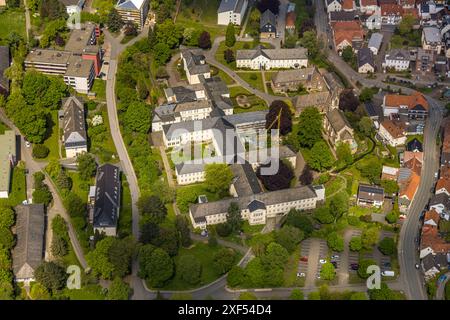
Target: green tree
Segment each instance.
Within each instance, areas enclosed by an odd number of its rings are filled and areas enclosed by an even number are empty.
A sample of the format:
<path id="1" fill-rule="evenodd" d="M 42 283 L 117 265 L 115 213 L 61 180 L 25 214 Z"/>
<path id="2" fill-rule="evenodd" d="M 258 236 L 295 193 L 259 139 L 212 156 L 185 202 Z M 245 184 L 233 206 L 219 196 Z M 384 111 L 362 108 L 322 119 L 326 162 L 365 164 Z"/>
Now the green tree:
<path id="1" fill-rule="evenodd" d="M 284 225 L 280 230 L 275 233 L 275 238 L 276 242 L 284 247 L 287 251 L 291 253 L 295 251 L 297 247 L 301 240 L 303 240 L 304 236 L 303 232 L 299 229 L 295 227 L 287 225 Z"/>
<path id="2" fill-rule="evenodd" d="M 233 47 L 236 42 L 235 29 L 234 25 L 231 23 L 229 23 L 226 30 L 226 35 L 225 42 L 226 46 L 230 48 Z"/>
<path id="3" fill-rule="evenodd" d="M 370 259 L 359 260 L 359 266 L 357 272 L 360 278 L 366 279 L 371 275 L 367 273 L 367 269 L 368 267 L 373 265 L 377 265 L 377 264 L 374 260 Z"/>
<path id="4" fill-rule="evenodd" d="M 229 187 L 233 178 L 233 174 L 230 168 L 226 164 L 215 163 L 211 164 L 207 164 L 205 167 L 205 183 L 209 191 L 213 193 L 217 193 L 222 196 L 228 194 Z"/>
<path id="5" fill-rule="evenodd" d="M 121 239 L 115 238 L 111 246 L 108 251 L 108 261 L 112 264 L 114 269 L 113 276 L 123 277 L 131 272 L 131 265 L 132 259 L 134 255 L 136 247 L 136 243 L 131 236 Z"/>
<path id="6" fill-rule="evenodd" d="M 169 49 L 173 49 L 179 46 L 183 37 L 184 28 L 178 24 L 174 24 L 173 20 L 167 18 L 163 23 L 159 24 L 156 33 L 156 40 L 158 44 L 165 43 L 168 45 Z"/>
<path id="7" fill-rule="evenodd" d="M 177 271 L 180 275 L 182 280 L 191 285 L 194 285 L 199 283 L 201 279 L 202 270 L 202 266 L 198 260 L 192 255 L 184 255 L 179 258 L 179 267 Z"/>
<path id="8" fill-rule="evenodd" d="M 14 298 L 14 289 L 11 283 L 12 282 L 0 282 L 0 300 L 13 300 Z"/>
<path id="9" fill-rule="evenodd" d="M 412 14 L 407 14 L 405 15 L 404 15 L 398 26 L 398 29 L 401 35 L 405 35 L 410 34 L 413 29 L 414 24 L 415 26 L 416 20 Z"/>
<path id="10" fill-rule="evenodd" d="M 128 284 L 124 282 L 121 278 L 117 277 L 112 281 L 106 297 L 107 300 L 128 300 L 132 292 L 132 290 Z"/>
<path id="11" fill-rule="evenodd" d="M 350 297 L 350 300 L 368 300 L 366 293 L 362 292 L 357 292 L 353 293 Z"/>
<path id="12" fill-rule="evenodd" d="M 311 292 L 310 292 L 308 296 L 308 300 L 321 300 L 320 293 L 321 292 L 315 291 Z"/>
<path id="13" fill-rule="evenodd" d="M 310 218 L 303 212 L 299 210 L 291 209 L 288 213 L 286 220 L 286 225 L 290 225 L 295 227 L 303 231 L 305 238 L 309 237 L 310 235 L 313 231 L 313 225 Z"/>
<path id="14" fill-rule="evenodd" d="M 243 222 L 241 214 L 241 211 L 237 202 L 231 202 L 228 209 L 227 214 L 227 223 L 229 226 L 232 233 L 236 233 L 237 232 L 241 229 Z"/>
<path id="15" fill-rule="evenodd" d="M 124 23 L 121 17 L 117 11 L 116 9 L 112 8 L 111 9 L 107 17 L 106 24 L 111 32 L 118 32 L 124 25 Z"/>
<path id="16" fill-rule="evenodd" d="M 381 284 L 381 288 L 380 289 L 376 289 L 368 290 L 369 294 L 370 300 L 401 300 L 403 299 L 402 295 L 399 294 L 390 289 L 386 283 L 382 282 Z"/>
<path id="17" fill-rule="evenodd" d="M 302 112 L 299 117 L 298 130 L 298 135 L 301 146 L 308 148 L 312 148 L 321 138 L 322 134 L 322 117 L 318 109 L 314 107 L 306 107 Z"/>
<path id="18" fill-rule="evenodd" d="M 61 257 L 65 256 L 68 252 L 68 245 L 66 240 L 59 236 L 54 235 L 52 241 L 51 248 L 51 252 L 53 256 L 57 257 Z"/>
<path id="19" fill-rule="evenodd" d="M 68 212 L 71 217 L 80 217 L 84 218 L 86 211 L 86 205 L 80 197 L 76 194 L 71 192 L 71 193 L 66 194 L 68 195 L 64 198 L 64 205 Z"/>
<path id="20" fill-rule="evenodd" d="M 245 282 L 245 278 L 246 274 L 243 268 L 242 268 L 238 266 L 233 266 L 227 275 L 227 282 L 230 287 L 235 288 L 241 285 Z"/>
<path id="21" fill-rule="evenodd" d="M 144 194 L 138 200 L 137 205 L 142 216 L 144 222 L 151 222 L 158 223 L 162 223 L 167 215 L 167 209 L 163 202 L 162 202 L 160 198 L 154 195 Z"/>
<path id="22" fill-rule="evenodd" d="M 312 169 L 320 171 L 331 168 L 333 164 L 334 160 L 333 156 L 330 151 L 328 145 L 323 141 L 319 141 L 314 144 L 311 150 L 310 159 L 308 163 Z"/>
<path id="23" fill-rule="evenodd" d="M 349 245 L 351 251 L 360 251 L 362 248 L 362 242 L 361 237 L 357 236 L 351 238 Z"/>
<path id="24" fill-rule="evenodd" d="M 9 228 L 1 227 L 0 230 L 0 248 L 11 249 L 12 249 L 15 243 L 15 240 L 13 235 Z"/>
<path id="25" fill-rule="evenodd" d="M 7 207 L 4 207 L 0 206 L 0 228 L 10 228 L 15 222 L 15 217 L 14 212 L 11 208 Z"/>
<path id="26" fill-rule="evenodd" d="M 396 181 L 394 180 L 381 180 L 381 187 L 383 187 L 386 194 L 391 194 L 396 193 L 399 191 L 399 187 Z"/>
<path id="27" fill-rule="evenodd" d="M 321 279 L 328 280 L 332 280 L 336 277 L 336 273 L 335 268 L 333 264 L 329 262 L 327 262 L 322 265 L 320 272 Z"/>
<path id="28" fill-rule="evenodd" d="M 95 174 L 97 167 L 97 165 L 95 159 L 93 155 L 89 153 L 82 153 L 77 156 L 77 164 L 79 175 L 82 180 L 87 181 Z"/>
<path id="29" fill-rule="evenodd" d="M 34 146 L 33 144 L 32 155 L 32 156 L 38 159 L 42 159 L 47 157 L 49 153 L 49 148 L 44 145 L 40 144 L 35 144 Z"/>
<path id="30" fill-rule="evenodd" d="M 214 254 L 213 261 L 213 266 L 217 273 L 221 275 L 226 273 L 227 272 L 233 267 L 235 260 L 236 256 L 235 252 L 231 249 L 227 248 L 222 248 Z"/>
<path id="31" fill-rule="evenodd" d="M 36 203 L 43 204 L 47 207 L 49 205 L 53 198 L 52 194 L 49 188 L 46 184 L 42 184 L 40 187 L 35 189 L 32 194 L 33 202 Z"/>
<path id="32" fill-rule="evenodd" d="M 58 264 L 54 262 L 48 262 L 44 261 L 37 267 L 34 273 L 37 282 L 41 283 L 43 286 L 49 290 L 55 291 L 63 288 L 66 284 L 67 276 L 65 268 Z"/>
<path id="33" fill-rule="evenodd" d="M 368 137 L 372 136 L 374 133 L 374 128 L 373 121 L 368 117 L 362 117 L 358 124 L 358 128 L 361 133 Z"/>
<path id="34" fill-rule="evenodd" d="M 359 96 L 359 100 L 362 102 L 366 102 L 372 100 L 373 96 L 377 91 L 377 90 L 373 88 L 366 87 L 362 89 L 360 94 Z"/>
<path id="35" fill-rule="evenodd" d="M 145 134 L 149 131 L 151 123 L 150 109 L 145 103 L 141 102 L 132 102 L 128 107 L 126 111 L 124 116 L 124 120 L 125 128 L 134 132 L 137 132 Z"/>
<path id="36" fill-rule="evenodd" d="M 351 164 L 353 162 L 353 158 L 350 146 L 348 143 L 338 143 L 336 150 L 337 159 L 347 165 Z"/>
<path id="37" fill-rule="evenodd" d="M 67 175 L 66 171 L 62 169 L 59 174 L 56 180 L 56 182 L 57 186 L 61 189 L 70 190 L 72 187 L 72 182 L 71 178 Z"/>
<path id="38" fill-rule="evenodd" d="M 343 236 L 338 235 L 337 232 L 331 232 L 327 237 L 327 243 L 330 249 L 331 249 L 338 252 L 342 252 L 344 249 L 344 241 L 342 237 Z"/>
<path id="39" fill-rule="evenodd" d="M 30 293 L 31 298 L 34 300 L 50 300 L 50 294 L 47 289 L 46 287 L 39 283 L 34 283 L 31 288 Z"/>
<path id="40" fill-rule="evenodd" d="M 379 229 L 376 227 L 371 227 L 369 228 L 364 230 L 361 236 L 363 249 L 364 248 L 370 250 L 374 244 L 375 245 L 378 241 L 379 237 Z"/>
<path id="41" fill-rule="evenodd" d="M 323 224 L 329 224 L 335 221 L 335 217 L 330 213 L 330 208 L 326 206 L 322 206 L 322 207 L 317 208 L 314 213 L 314 218 Z"/>
<path id="42" fill-rule="evenodd" d="M 190 232 L 189 223 L 186 217 L 185 217 L 181 215 L 177 215 L 175 218 L 175 226 L 178 233 L 180 242 L 182 246 L 187 247 L 188 247 L 192 244 L 192 240 L 190 236 Z M 210 236 L 208 240 L 212 239 Z"/>
<path id="43" fill-rule="evenodd" d="M 166 62 L 170 59 L 171 55 L 171 50 L 169 46 L 165 43 L 158 43 L 153 47 L 154 59 L 158 66 L 162 66 L 166 64 Z"/>
<path id="44" fill-rule="evenodd" d="M 314 30 L 310 30 L 303 33 L 303 37 L 300 40 L 300 45 L 308 49 L 308 55 L 311 59 L 315 59 L 318 55 L 320 52 L 320 46 L 316 32 Z"/>
<path id="45" fill-rule="evenodd" d="M 340 192 L 332 198 L 330 202 L 330 212 L 334 217 L 336 222 L 341 216 L 348 211 L 348 197 L 347 193 L 343 192 Z"/>
<path id="46" fill-rule="evenodd" d="M 358 170 L 360 170 L 362 176 L 368 179 L 370 183 L 378 184 L 380 180 L 381 172 L 382 168 L 382 164 L 379 160 L 379 158 L 375 156 L 372 157 L 372 156 L 363 161 L 358 162 L 356 166 Z"/>
<path id="47" fill-rule="evenodd" d="M 105 238 L 97 242 L 95 249 L 91 251 L 86 255 L 86 259 L 89 265 L 92 269 L 94 274 L 99 276 L 105 279 L 113 279 L 114 265 L 108 260 L 108 253 L 115 240 L 113 237 L 105 237 Z"/>
<path id="48" fill-rule="evenodd" d="M 355 59 L 355 54 L 354 56 L 353 48 L 350 46 L 346 46 L 342 51 L 342 57 L 344 61 L 348 63 Z"/>
<path id="49" fill-rule="evenodd" d="M 289 299 L 292 300 L 304 300 L 304 294 L 302 290 L 298 289 L 293 289 L 291 292 Z"/>
<path id="50" fill-rule="evenodd" d="M 396 249 L 396 245 L 394 239 L 390 237 L 385 237 L 380 241 L 378 245 L 378 249 L 385 255 L 392 255 L 394 254 Z"/>

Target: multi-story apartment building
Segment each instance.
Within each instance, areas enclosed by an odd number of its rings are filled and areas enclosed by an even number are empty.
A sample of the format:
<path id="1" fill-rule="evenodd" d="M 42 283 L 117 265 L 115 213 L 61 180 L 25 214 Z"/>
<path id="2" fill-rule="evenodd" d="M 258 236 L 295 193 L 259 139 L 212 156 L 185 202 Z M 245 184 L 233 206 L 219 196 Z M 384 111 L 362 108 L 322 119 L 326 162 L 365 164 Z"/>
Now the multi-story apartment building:
<path id="1" fill-rule="evenodd" d="M 219 7 L 217 12 L 218 22 L 216 22 L 220 25 L 227 25 L 231 23 L 235 25 L 240 25 L 243 21 L 248 5 L 248 0 L 222 0 Z"/>
<path id="2" fill-rule="evenodd" d="M 237 68 L 247 68 L 255 70 L 278 68 L 286 69 L 295 68 L 297 69 L 308 66 L 307 49 L 303 48 L 283 49 L 266 49 L 259 45 L 255 50 L 237 50 L 236 59 L 236 64 Z"/>
<path id="3" fill-rule="evenodd" d="M 148 13 L 149 7 L 149 0 L 119 0 L 116 5 L 116 9 L 119 14 L 124 22 L 131 22 L 135 24 L 139 28 L 137 29 L 142 29 L 146 21 Z"/>

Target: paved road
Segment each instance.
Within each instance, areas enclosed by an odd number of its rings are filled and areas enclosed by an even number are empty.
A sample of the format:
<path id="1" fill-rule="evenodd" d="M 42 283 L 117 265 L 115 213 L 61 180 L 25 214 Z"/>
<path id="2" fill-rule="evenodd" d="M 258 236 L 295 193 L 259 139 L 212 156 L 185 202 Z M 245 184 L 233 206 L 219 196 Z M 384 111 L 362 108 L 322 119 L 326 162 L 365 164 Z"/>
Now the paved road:
<path id="1" fill-rule="evenodd" d="M 25 15 L 26 31 L 26 35 L 27 41 L 29 41 L 29 37 L 31 32 L 31 22 L 29 9 L 27 4 L 27 0 L 24 0 Z"/>
<path id="2" fill-rule="evenodd" d="M 417 246 L 415 240 L 421 226 L 419 219 L 420 214 L 429 200 L 431 195 L 430 190 L 435 181 L 434 175 L 439 167 L 439 150 L 436 144 L 436 139 L 443 113 L 441 109 L 434 100 L 429 99 L 431 107 L 431 114 L 424 132 L 424 164 L 422 170 L 420 186 L 415 196 L 406 219 L 403 224 L 400 234 L 399 249 L 399 258 L 402 282 L 406 285 L 406 292 L 410 299 L 419 300 L 427 299 L 423 284 L 424 284 L 423 276 L 419 270 L 415 269 L 415 264 L 419 262 Z"/>

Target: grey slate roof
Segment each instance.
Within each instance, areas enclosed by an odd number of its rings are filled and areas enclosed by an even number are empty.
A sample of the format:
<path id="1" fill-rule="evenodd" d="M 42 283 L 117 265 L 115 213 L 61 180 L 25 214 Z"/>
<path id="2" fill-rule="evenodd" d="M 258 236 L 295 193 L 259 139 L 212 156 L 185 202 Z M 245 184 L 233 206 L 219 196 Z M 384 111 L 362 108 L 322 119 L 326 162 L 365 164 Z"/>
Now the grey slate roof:
<path id="1" fill-rule="evenodd" d="M 450 200 L 448 196 L 444 193 L 440 193 L 440 194 L 434 194 L 430 200 L 430 206 L 441 204 L 444 205 L 445 208 L 450 208 Z"/>
<path id="2" fill-rule="evenodd" d="M 4 76 L 4 72 L 10 65 L 10 58 L 9 47 L 5 46 L 0 46 L 0 94 L 2 90 L 6 92 L 9 92 L 9 79 Z"/>
<path id="3" fill-rule="evenodd" d="M 267 49 L 259 45 L 256 49 L 252 50 L 237 50 L 236 56 L 236 60 L 252 60 L 262 55 L 266 57 L 271 60 L 284 60 L 303 59 L 307 59 L 307 48 L 276 49 Z"/>
<path id="4" fill-rule="evenodd" d="M 237 202 L 241 210 L 248 207 L 251 202 L 255 200 L 261 201 L 266 206 L 283 203 L 300 200 L 311 199 L 316 198 L 317 196 L 312 186 L 300 186 L 293 188 L 261 193 L 253 195 L 227 199 L 203 204 L 194 204 L 190 206 L 190 211 L 195 221 L 204 221 L 205 217 L 209 215 L 213 215 L 222 213 L 226 213 L 231 202 Z"/>
<path id="5" fill-rule="evenodd" d="M 243 164 L 234 164 L 230 167 L 234 175 L 233 182 L 232 182 L 234 186 L 239 197 L 243 196 L 247 196 L 259 193 L 263 191 L 259 183 L 259 181 L 251 165 L 247 162 Z"/>
<path id="6" fill-rule="evenodd" d="M 268 24 L 270 24 L 274 28 L 273 32 L 275 32 L 276 24 L 276 18 L 275 14 L 271 13 L 273 12 L 269 10 L 265 10 L 261 15 L 260 22 L 260 28 L 263 29 Z"/>
<path id="7" fill-rule="evenodd" d="M 374 200 L 375 201 L 383 201 L 384 197 L 384 189 L 380 187 L 371 185 L 361 184 L 360 183 L 358 190 L 358 198 Z"/>
<path id="8" fill-rule="evenodd" d="M 337 133 L 346 127 L 349 128 L 352 128 L 343 114 L 339 109 L 335 108 L 327 113 L 326 116 L 330 124 Z"/>
<path id="9" fill-rule="evenodd" d="M 43 262 L 44 246 L 45 218 L 44 205 L 42 204 L 32 204 L 30 205 L 19 205 L 15 207 L 16 217 L 16 229 L 17 243 L 12 253 L 13 267 L 13 271 L 16 279 L 32 279 L 34 276 L 34 270 Z"/>
<path id="10" fill-rule="evenodd" d="M 120 173 L 119 168 L 110 164 L 104 164 L 97 169 L 96 182 L 96 188 L 93 223 L 94 228 L 116 227 L 119 215 L 120 205 L 120 196 L 121 190 Z"/>
<path id="11" fill-rule="evenodd" d="M 258 200 L 253 200 L 248 204 L 248 208 L 250 212 L 253 212 L 257 210 L 265 210 L 266 208 L 265 204 L 262 201 Z"/>
<path id="12" fill-rule="evenodd" d="M 244 0 L 222 0 L 219 7 L 217 12 L 219 13 L 231 11 L 236 12 L 236 13 L 241 11 L 241 9 L 244 3 Z"/>
<path id="13" fill-rule="evenodd" d="M 421 142 L 415 138 L 414 139 L 407 143 L 406 150 L 409 151 L 416 151 L 423 152 L 423 146 Z"/>
<path id="14" fill-rule="evenodd" d="M 71 95 L 65 102 L 63 107 L 64 113 L 64 121 L 63 125 L 64 137 L 64 142 L 65 148 L 78 147 L 87 147 L 87 139 L 85 123 L 84 108 L 83 103 L 75 97 Z"/>
<path id="15" fill-rule="evenodd" d="M 410 60 L 410 54 L 408 50 L 402 49 L 393 49 L 386 53 L 385 60 L 402 60 L 400 61 Z"/>
<path id="16" fill-rule="evenodd" d="M 426 272 L 430 270 L 435 267 L 435 262 L 432 254 L 430 253 L 422 259 L 422 263 L 424 271 Z"/>
<path id="17" fill-rule="evenodd" d="M 351 21 L 355 20 L 358 16 L 358 15 L 356 11 L 334 11 L 329 13 L 330 20 L 331 22 L 336 21 Z"/>
<path id="18" fill-rule="evenodd" d="M 371 47 L 377 48 L 379 50 L 381 46 L 382 42 L 383 36 L 381 33 L 377 33 L 377 32 L 372 34 L 369 40 L 368 45 L 369 49 Z"/>
<path id="19" fill-rule="evenodd" d="M 183 50 L 182 51 L 182 55 L 185 62 L 186 66 L 189 71 L 191 75 L 195 75 L 202 74 L 210 72 L 210 66 L 206 63 L 205 58 L 205 57 L 200 49 L 185 49 Z"/>
<path id="20" fill-rule="evenodd" d="M 310 67 L 306 68 L 290 70 L 285 70 L 274 73 L 276 74 L 272 77 L 272 81 L 274 84 L 281 83 L 297 81 L 311 81 L 311 80 L 313 76 L 316 71 L 315 67 Z"/>
<path id="21" fill-rule="evenodd" d="M 362 49 L 358 50 L 357 59 L 358 63 L 358 67 L 361 67 L 365 65 L 365 64 L 369 64 L 370 66 L 375 67 L 373 52 L 368 48 L 360 48 Z"/>

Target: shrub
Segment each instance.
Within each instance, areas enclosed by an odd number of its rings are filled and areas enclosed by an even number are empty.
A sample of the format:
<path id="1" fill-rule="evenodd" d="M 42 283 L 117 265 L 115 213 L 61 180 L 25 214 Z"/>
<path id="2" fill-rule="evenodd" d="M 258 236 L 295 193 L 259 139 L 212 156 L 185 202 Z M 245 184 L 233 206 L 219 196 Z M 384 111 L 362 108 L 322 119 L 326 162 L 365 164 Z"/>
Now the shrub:
<path id="1" fill-rule="evenodd" d="M 37 144 L 33 145 L 32 153 L 33 157 L 40 159 L 46 158 L 48 155 L 50 150 L 44 145 L 40 144 Z"/>
<path id="2" fill-rule="evenodd" d="M 221 223 L 216 226 L 216 231 L 218 235 L 222 237 L 226 237 L 230 235 L 232 231 L 230 225 L 227 223 Z"/>

